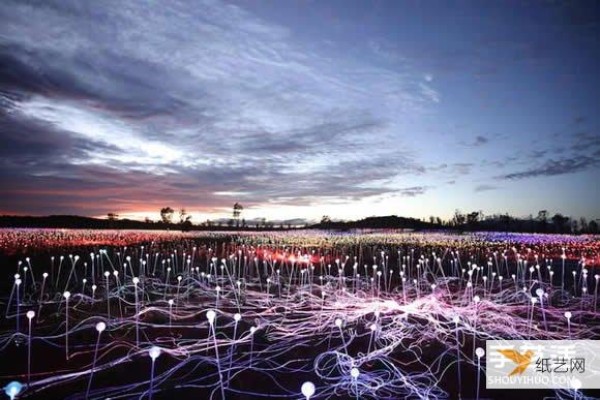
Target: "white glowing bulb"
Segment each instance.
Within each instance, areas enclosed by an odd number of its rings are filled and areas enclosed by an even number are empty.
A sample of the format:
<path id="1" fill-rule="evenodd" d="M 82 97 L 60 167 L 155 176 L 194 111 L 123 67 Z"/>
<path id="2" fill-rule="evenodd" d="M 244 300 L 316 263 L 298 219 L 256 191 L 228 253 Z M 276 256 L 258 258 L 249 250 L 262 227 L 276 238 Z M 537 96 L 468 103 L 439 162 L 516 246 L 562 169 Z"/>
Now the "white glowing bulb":
<path id="1" fill-rule="evenodd" d="M 237 313 L 235 314 L 234 315 L 234 319 L 237 323 L 238 322 L 241 320 L 241 314 Z"/>
<path id="2" fill-rule="evenodd" d="M 216 312 L 213 310 L 209 310 L 206 315 L 207 321 L 208 319 L 209 324 L 211 324 L 213 323 L 216 316 Z"/>
<path id="3" fill-rule="evenodd" d="M 64 298 L 68 300 L 70 298 L 71 294 L 69 291 L 65 291 L 63 294 Z"/>
<path id="4" fill-rule="evenodd" d="M 139 278 L 137 277 L 133 277 L 132 280 L 133 284 L 136 285 L 139 283 Z"/>
<path id="5" fill-rule="evenodd" d="M 484 356 L 485 354 L 485 350 L 483 348 L 479 347 L 478 347 L 475 352 L 478 358 L 480 358 Z"/>
<path id="6" fill-rule="evenodd" d="M 29 320 L 33 319 L 35 315 L 35 312 L 33 310 L 29 310 L 31 311 L 28 311 L 26 315 Z"/>
<path id="7" fill-rule="evenodd" d="M 570 311 L 566 311 L 564 314 L 564 316 L 568 319 L 570 319 L 572 317 L 572 313 Z"/>
<path id="8" fill-rule="evenodd" d="M 154 361 L 159 357 L 161 353 L 161 349 L 159 348 L 160 347 L 154 346 L 150 348 L 149 353 L 150 358 Z"/>
<path id="9" fill-rule="evenodd" d="M 358 377 L 360 373 L 358 369 L 359 368 L 353 367 L 350 372 L 350 374 L 354 379 L 358 378 Z"/>
<path id="10" fill-rule="evenodd" d="M 105 322 L 98 322 L 96 325 L 96 329 L 99 333 L 103 332 L 106 328 L 106 326 Z"/>
<path id="11" fill-rule="evenodd" d="M 301 390 L 302 394 L 306 397 L 307 400 L 315 393 L 315 386 L 312 382 L 308 381 L 301 386 Z"/>

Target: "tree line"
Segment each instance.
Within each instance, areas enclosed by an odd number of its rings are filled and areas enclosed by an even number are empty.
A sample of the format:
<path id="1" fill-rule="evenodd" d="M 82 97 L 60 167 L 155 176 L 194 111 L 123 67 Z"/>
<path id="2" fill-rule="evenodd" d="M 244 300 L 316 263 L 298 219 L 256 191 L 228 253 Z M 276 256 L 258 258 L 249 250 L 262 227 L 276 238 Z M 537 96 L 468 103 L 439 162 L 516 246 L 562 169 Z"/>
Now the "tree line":
<path id="1" fill-rule="evenodd" d="M 592 234 L 600 233 L 598 220 L 576 219 L 557 213 L 552 215 L 546 210 L 540 210 L 536 216 L 531 215 L 525 218 L 514 217 L 508 214 L 495 214 L 486 216 L 480 210 L 466 213 L 456 210 L 453 216 L 448 219 L 432 216 L 422 219 L 393 216 L 370 217 L 353 221 L 334 221 L 328 216 L 323 216 L 319 223 L 298 225 L 275 223 L 264 218 L 248 222 L 242 216 L 244 207 L 238 202 L 233 205 L 231 217 L 225 221 L 221 220 L 207 220 L 196 224 L 192 223 L 192 216 L 183 208 L 177 210 L 168 206 L 160 209 L 160 220 L 156 221 L 147 218 L 143 221 L 123 219 L 116 213 L 108 213 L 106 219 L 101 219 L 76 216 L 54 216 L 42 217 L 20 216 L 0 216 L 0 227 L 34 227 L 100 229 L 176 229 L 184 231 L 195 230 L 275 230 L 304 229 L 309 228 L 335 230 L 366 229 L 402 229 L 425 230 L 484 231 L 497 231 Z"/>

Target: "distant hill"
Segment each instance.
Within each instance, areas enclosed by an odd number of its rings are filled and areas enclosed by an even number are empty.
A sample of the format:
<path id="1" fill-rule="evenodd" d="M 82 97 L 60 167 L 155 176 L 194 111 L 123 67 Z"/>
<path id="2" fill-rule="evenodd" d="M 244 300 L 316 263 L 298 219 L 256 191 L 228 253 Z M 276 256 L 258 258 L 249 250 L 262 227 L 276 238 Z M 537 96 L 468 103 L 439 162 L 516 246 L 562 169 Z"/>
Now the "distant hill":
<path id="1" fill-rule="evenodd" d="M 413 229 L 417 230 L 428 229 L 438 229 L 442 227 L 436 224 L 423 221 L 415 218 L 399 217 L 395 215 L 390 216 L 370 217 L 355 221 L 349 221 L 337 222 L 333 221 L 327 222 L 321 221 L 323 222 L 311 226 L 311 228 L 324 229 L 337 229 L 341 230 L 356 229 Z"/>
<path id="2" fill-rule="evenodd" d="M 0 227 L 19 228 L 55 228 L 88 229 L 164 229 L 163 224 L 149 223 L 140 221 L 124 219 L 120 220 L 112 220 L 70 215 L 32 216 L 5 216 L 0 216 Z"/>

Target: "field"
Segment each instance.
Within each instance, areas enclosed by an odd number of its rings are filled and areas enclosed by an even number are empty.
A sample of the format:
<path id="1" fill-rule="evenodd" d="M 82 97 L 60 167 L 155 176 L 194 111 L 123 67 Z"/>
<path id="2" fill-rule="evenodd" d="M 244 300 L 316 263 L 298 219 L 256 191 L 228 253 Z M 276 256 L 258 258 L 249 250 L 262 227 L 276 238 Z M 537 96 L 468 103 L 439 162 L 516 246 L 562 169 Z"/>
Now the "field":
<path id="1" fill-rule="evenodd" d="M 0 293 L 4 316 L 0 325 L 0 385 L 15 381 L 16 398 L 47 399 L 178 399 L 347 399 L 540 398 L 544 397 L 584 398 L 595 393 L 575 390 L 545 391 L 486 390 L 482 361 L 475 351 L 489 339 L 600 339 L 600 315 L 597 310 L 600 258 L 600 237 L 589 236 L 478 233 L 466 234 L 377 231 L 338 233 L 322 231 L 186 233 L 134 231 L 22 230 L 0 230 L 0 260 L 3 266 Z"/>

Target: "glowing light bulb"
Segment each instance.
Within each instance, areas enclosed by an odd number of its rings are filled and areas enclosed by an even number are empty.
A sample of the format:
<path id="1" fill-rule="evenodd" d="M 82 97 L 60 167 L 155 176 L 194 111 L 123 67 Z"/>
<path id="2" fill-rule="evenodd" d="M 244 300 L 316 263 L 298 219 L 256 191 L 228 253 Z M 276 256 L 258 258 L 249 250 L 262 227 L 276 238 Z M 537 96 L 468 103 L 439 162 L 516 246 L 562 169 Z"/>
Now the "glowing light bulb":
<path id="1" fill-rule="evenodd" d="M 13 399 L 22 391 L 23 387 L 21 383 L 16 381 L 12 381 L 7 385 L 4 388 L 6 395 Z"/>
<path id="2" fill-rule="evenodd" d="M 99 333 L 103 332 L 106 328 L 106 326 L 105 322 L 98 322 L 96 325 L 96 329 Z"/>
<path id="3" fill-rule="evenodd" d="M 301 390 L 302 394 L 306 397 L 307 400 L 315 393 L 315 386 L 312 382 L 308 381 L 301 386 Z"/>
<path id="4" fill-rule="evenodd" d="M 154 346 L 152 347 L 151 347 L 148 354 L 150 354 L 149 355 L 153 362 L 154 361 L 160 356 L 161 352 L 161 348 L 157 347 L 158 346 Z"/>
<path id="5" fill-rule="evenodd" d="M 209 310 L 206 315 L 206 317 L 209 323 L 210 324 L 212 325 L 216 316 L 216 312 L 213 310 Z"/>

